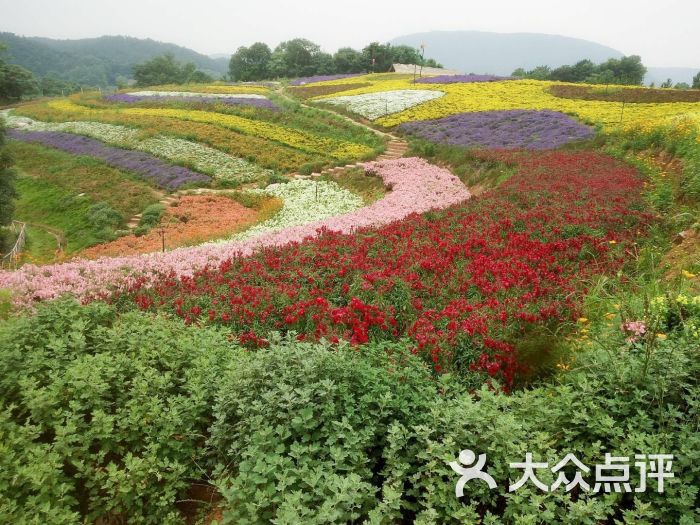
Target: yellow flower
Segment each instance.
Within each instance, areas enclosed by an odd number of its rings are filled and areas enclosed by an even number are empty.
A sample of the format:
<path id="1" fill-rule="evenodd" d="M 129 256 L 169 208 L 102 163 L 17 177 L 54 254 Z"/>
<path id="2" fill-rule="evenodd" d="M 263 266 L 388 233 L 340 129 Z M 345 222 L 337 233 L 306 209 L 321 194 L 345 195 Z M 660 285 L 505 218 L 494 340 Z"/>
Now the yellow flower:
<path id="1" fill-rule="evenodd" d="M 607 242 L 609 242 L 609 244 L 617 244 L 615 240 L 611 240 Z"/>
<path id="2" fill-rule="evenodd" d="M 529 80 L 483 83 L 429 84 L 413 84 L 410 76 L 374 74 L 331 82 L 337 84 L 351 84 L 346 91 L 320 96 L 317 100 L 329 97 L 361 94 L 406 89 L 433 89 L 446 94 L 439 98 L 378 119 L 380 125 L 390 127 L 409 121 L 434 119 L 465 112 L 496 110 L 530 109 L 559 111 L 576 116 L 581 121 L 593 124 L 601 124 L 604 130 L 626 130 L 637 133 L 647 133 L 661 127 L 668 128 L 670 132 L 684 134 L 697 130 L 700 119 L 700 102 L 679 103 L 629 104 L 625 107 L 623 123 L 620 125 L 621 107 L 619 103 L 596 100 L 569 99 L 554 96 L 549 90 L 556 82 Z"/>
<path id="3" fill-rule="evenodd" d="M 682 273 L 685 278 L 690 279 L 696 277 L 696 274 L 694 274 L 686 270 L 683 270 Z"/>
<path id="4" fill-rule="evenodd" d="M 610 312 L 605 314 L 605 318 L 609 320 L 613 319 L 618 315 Z"/>
<path id="5" fill-rule="evenodd" d="M 655 337 L 661 340 L 665 340 L 667 339 L 667 335 L 663 333 L 657 333 Z"/>
<path id="6" fill-rule="evenodd" d="M 588 319 L 585 317 L 580 317 L 578 320 L 579 323 L 584 324 L 588 322 Z"/>

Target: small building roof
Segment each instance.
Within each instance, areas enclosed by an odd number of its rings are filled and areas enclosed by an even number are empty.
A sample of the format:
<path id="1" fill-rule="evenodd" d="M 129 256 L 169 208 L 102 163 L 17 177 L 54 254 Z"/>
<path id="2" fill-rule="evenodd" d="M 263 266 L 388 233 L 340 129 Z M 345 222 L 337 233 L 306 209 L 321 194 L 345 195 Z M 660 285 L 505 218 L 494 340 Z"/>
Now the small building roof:
<path id="1" fill-rule="evenodd" d="M 390 70 L 392 72 L 406 74 L 422 73 L 423 76 L 435 76 L 442 75 L 455 76 L 461 74 L 455 70 L 422 66 L 422 72 L 421 70 L 421 66 L 412 64 L 400 64 L 393 64 Z"/>

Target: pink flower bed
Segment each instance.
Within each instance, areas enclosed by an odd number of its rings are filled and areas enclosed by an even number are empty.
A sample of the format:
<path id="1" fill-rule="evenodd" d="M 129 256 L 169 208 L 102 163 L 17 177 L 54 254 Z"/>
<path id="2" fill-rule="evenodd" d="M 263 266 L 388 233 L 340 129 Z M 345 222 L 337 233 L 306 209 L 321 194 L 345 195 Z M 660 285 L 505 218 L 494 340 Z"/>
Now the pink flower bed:
<path id="1" fill-rule="evenodd" d="M 457 204 L 470 198 L 470 194 L 461 181 L 447 170 L 430 164 L 420 158 L 403 158 L 390 161 L 366 163 L 365 167 L 380 176 L 390 191 L 385 197 L 369 206 L 338 216 L 241 241 L 202 245 L 191 248 L 181 248 L 169 252 L 136 256 L 84 260 L 80 259 L 66 263 L 44 266 L 26 265 L 14 272 L 0 272 L 0 287 L 14 291 L 17 304 L 28 305 L 35 301 L 52 299 L 63 294 L 70 294 L 81 299 L 87 299 L 117 290 L 127 289 L 138 277 L 174 272 L 178 275 L 188 275 L 208 265 L 217 265 L 232 257 L 249 255 L 255 249 L 266 246 L 279 246 L 316 236 L 321 229 L 350 233 L 359 228 L 382 225 L 399 220 L 413 213 L 420 213 Z"/>

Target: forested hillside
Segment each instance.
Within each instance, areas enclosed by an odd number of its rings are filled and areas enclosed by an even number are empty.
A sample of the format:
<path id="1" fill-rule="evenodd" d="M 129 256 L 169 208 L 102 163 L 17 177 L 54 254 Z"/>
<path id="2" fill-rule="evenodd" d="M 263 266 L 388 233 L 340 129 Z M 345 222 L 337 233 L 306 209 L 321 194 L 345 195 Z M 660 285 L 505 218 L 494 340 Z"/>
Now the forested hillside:
<path id="1" fill-rule="evenodd" d="M 132 66 L 166 53 L 172 53 L 178 61 L 192 62 L 201 70 L 215 77 L 220 77 L 228 68 L 228 59 L 214 59 L 178 45 L 159 42 L 152 40 L 118 36 L 105 36 L 97 38 L 74 40 L 58 40 L 36 37 L 24 37 L 9 33 L 0 33 L 0 42 L 4 42 L 8 48 L 8 61 L 26 68 L 39 77 L 48 76 L 88 86 L 105 86 L 116 85 L 132 77 Z"/>

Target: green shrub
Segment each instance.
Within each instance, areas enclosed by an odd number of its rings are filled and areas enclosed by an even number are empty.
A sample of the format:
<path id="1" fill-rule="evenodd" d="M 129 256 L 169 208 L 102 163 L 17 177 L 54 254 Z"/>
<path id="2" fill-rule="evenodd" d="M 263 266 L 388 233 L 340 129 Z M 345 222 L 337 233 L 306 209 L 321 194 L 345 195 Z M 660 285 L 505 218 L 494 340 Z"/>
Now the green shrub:
<path id="1" fill-rule="evenodd" d="M 136 312 L 119 315 L 113 307 L 98 302 L 85 307 L 65 300 L 44 305 L 31 317 L 13 318 L 0 324 L 0 514 L 12 523 L 57 525 L 80 522 L 172 524 L 185 522 L 176 502 L 184 498 L 192 484 L 212 481 L 220 490 L 225 523 L 392 523 L 588 524 L 694 524 L 699 518 L 700 456 L 700 361 L 697 355 L 697 330 L 687 329 L 700 319 L 700 301 L 680 299 L 661 316 L 669 337 L 658 343 L 652 355 L 618 335 L 606 349 L 582 346 L 574 369 L 532 388 L 505 395 L 485 387 L 474 393 L 449 374 L 435 379 L 403 342 L 340 347 L 271 338 L 270 348 L 252 353 L 232 345 L 224 332 Z M 517 473 L 508 463 L 523 460 L 526 452 L 552 465 L 570 452 L 591 468 L 608 452 L 622 454 L 673 452 L 675 478 L 666 481 L 666 492 L 659 495 L 652 486 L 643 494 L 542 493 L 530 484 L 511 494 L 506 489 Z M 487 469 L 499 486 L 491 491 L 481 482 L 468 483 L 466 498 L 457 499 L 453 491 L 458 478 L 448 465 L 465 448 L 488 455 Z M 545 483 L 552 483 L 552 472 L 537 473 Z M 684 322 L 678 322 L 670 312 L 680 307 Z"/>
<path id="2" fill-rule="evenodd" d="M 181 523 L 181 517 L 174 503 L 202 476 L 203 435 L 210 424 L 215 391 L 214 381 L 236 355 L 224 335 L 214 330 L 186 330 L 178 321 L 128 314 L 117 319 L 114 308 L 98 303 L 83 307 L 71 301 L 60 301 L 41 307 L 35 317 L 9 320 L 0 326 L 0 386 L 3 410 L 12 417 L 10 422 L 0 419 L 12 439 L 6 442 L 14 454 L 3 467 L 0 498 L 14 514 L 27 516 L 48 514 L 46 520 L 35 523 L 65 523 L 51 520 L 48 515 L 66 516 L 79 511 L 90 524 L 99 518 L 116 523 L 128 518 L 128 523 L 143 524 Z M 45 494 L 34 494 L 43 476 L 46 480 Z"/>
<path id="3" fill-rule="evenodd" d="M 136 236 L 144 235 L 159 224 L 166 209 L 165 204 L 157 203 L 148 206 L 143 212 L 138 225 L 135 229 L 134 232 Z"/>
<path id="4" fill-rule="evenodd" d="M 7 290 L 0 289 L 0 320 L 6 319 L 12 310 L 13 304 L 13 299 L 11 291 Z"/>
<path id="5" fill-rule="evenodd" d="M 13 421 L 10 408 L 6 408 L 0 414 L 0 515 L 3 523 L 18 525 L 71 525 L 79 522 L 79 514 L 73 509 L 77 508 L 77 502 L 73 496 L 74 490 L 73 483 L 62 470 L 63 462 L 60 454 L 54 450 L 52 445 L 39 442 L 40 427 L 28 424 L 20 425 Z"/>
<path id="6" fill-rule="evenodd" d="M 106 202 L 100 202 L 88 207 L 87 216 L 93 228 L 96 238 L 106 242 L 115 238 L 115 231 L 123 222 L 124 218 L 119 212 L 115 210 Z"/>
<path id="7" fill-rule="evenodd" d="M 390 428 L 396 419 L 407 424 L 419 422 L 421 414 L 435 397 L 435 385 L 425 365 L 408 353 L 403 344 L 382 344 L 353 349 L 346 346 L 336 349 L 323 345 L 302 343 L 289 340 L 276 343 L 229 370 L 221 380 L 210 444 L 228 467 L 220 473 L 218 484 L 225 501 L 225 519 L 227 523 L 307 523 L 345 523 L 362 520 L 376 504 L 377 491 L 381 485 L 377 477 L 384 461 L 383 452 L 390 437 Z"/>
<path id="8" fill-rule="evenodd" d="M 637 380 L 644 365 L 641 355 L 628 355 L 622 359 L 608 360 L 603 352 L 593 352 L 581 360 L 582 371 L 560 376 L 560 385 L 540 387 L 508 396 L 497 394 L 485 388 L 477 393 L 437 402 L 429 409 L 431 425 L 409 428 L 397 422 L 392 429 L 384 471 L 389 474 L 384 486 L 385 499 L 374 515 L 382 517 L 377 522 L 392 523 L 415 513 L 415 523 L 477 523 L 483 517 L 485 523 L 565 523 L 588 524 L 610 523 L 625 516 L 619 523 L 695 523 L 700 517 L 698 512 L 700 475 L 694 466 L 700 458 L 700 438 L 697 434 L 700 367 L 691 344 L 676 342 L 667 346 L 659 355 L 659 375 L 642 384 Z M 665 493 L 659 494 L 653 486 L 642 494 L 542 493 L 530 483 L 514 493 L 508 493 L 508 484 L 515 482 L 521 471 L 510 469 L 509 462 L 524 461 L 526 452 L 532 452 L 535 461 L 548 461 L 551 468 L 569 452 L 590 467 L 602 461 L 604 454 L 632 456 L 636 453 L 673 453 L 675 479 L 666 480 Z M 461 502 L 454 495 L 455 474 L 445 463 L 455 460 L 459 451 L 466 448 L 488 455 L 488 471 L 498 483 L 498 489 L 491 490 L 482 482 L 470 484 L 468 495 Z M 547 485 L 554 481 L 551 471 L 539 470 L 538 477 Z M 646 519 L 635 519 L 635 513 Z"/>

